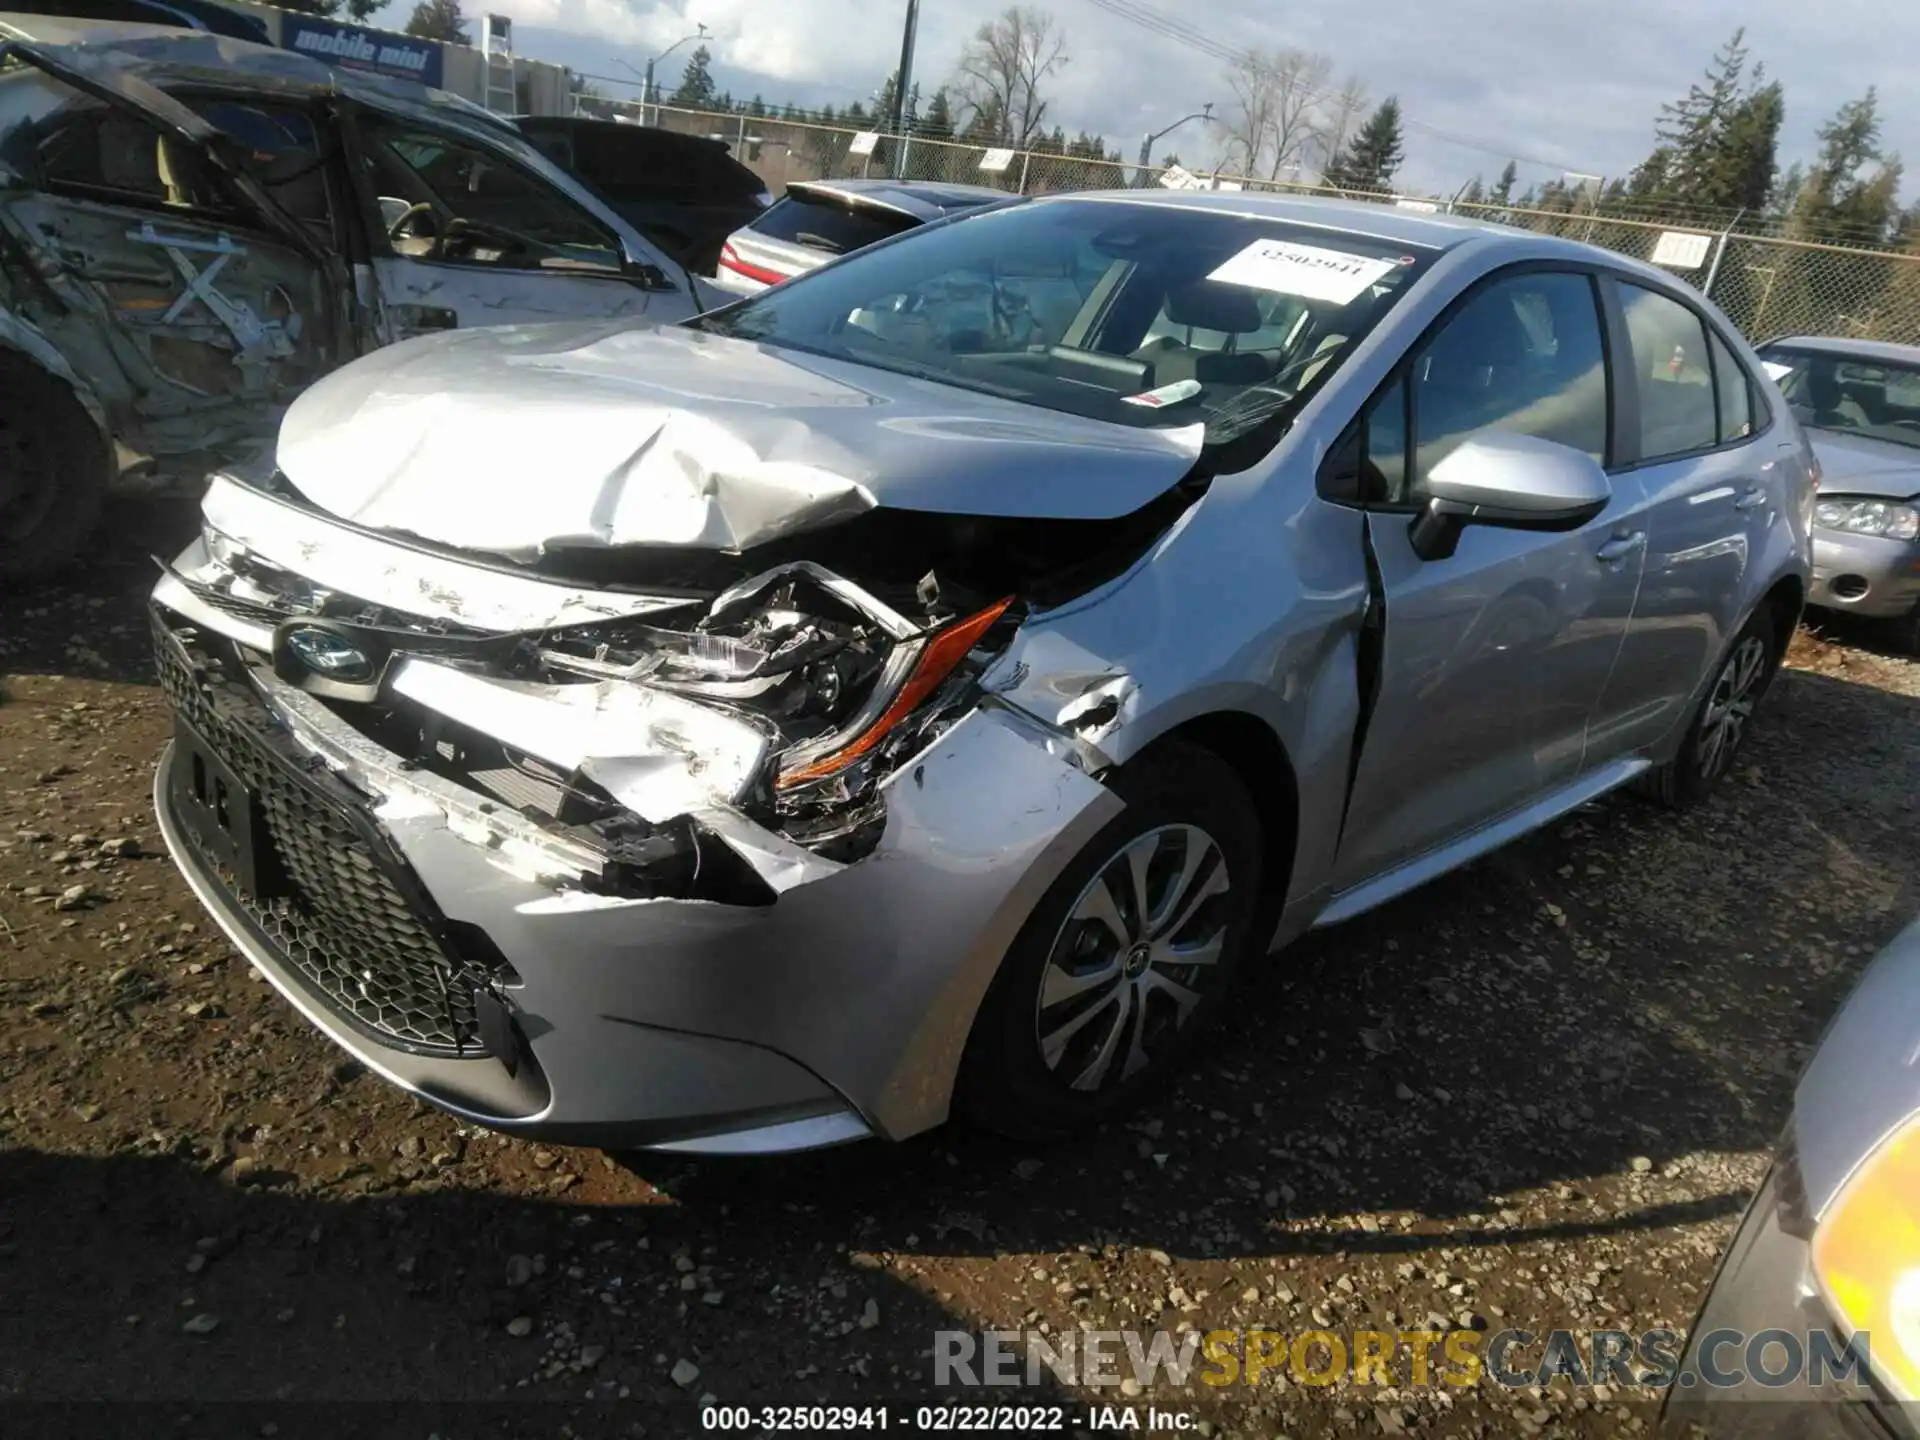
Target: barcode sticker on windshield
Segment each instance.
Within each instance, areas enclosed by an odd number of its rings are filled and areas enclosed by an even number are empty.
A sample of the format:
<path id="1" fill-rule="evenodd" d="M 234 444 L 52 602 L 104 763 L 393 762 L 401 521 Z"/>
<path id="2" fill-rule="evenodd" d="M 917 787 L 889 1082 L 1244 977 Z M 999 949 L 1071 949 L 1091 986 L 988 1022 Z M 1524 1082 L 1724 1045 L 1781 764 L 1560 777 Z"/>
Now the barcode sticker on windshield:
<path id="1" fill-rule="evenodd" d="M 1123 397 L 1126 403 L 1153 408 L 1160 408 L 1175 404 L 1200 394 L 1203 387 L 1196 379 L 1184 379 L 1147 392 Z"/>
<path id="2" fill-rule="evenodd" d="M 1396 268 L 1396 262 L 1271 239 L 1254 242 L 1219 266 L 1208 278 L 1218 282 L 1346 305 Z"/>

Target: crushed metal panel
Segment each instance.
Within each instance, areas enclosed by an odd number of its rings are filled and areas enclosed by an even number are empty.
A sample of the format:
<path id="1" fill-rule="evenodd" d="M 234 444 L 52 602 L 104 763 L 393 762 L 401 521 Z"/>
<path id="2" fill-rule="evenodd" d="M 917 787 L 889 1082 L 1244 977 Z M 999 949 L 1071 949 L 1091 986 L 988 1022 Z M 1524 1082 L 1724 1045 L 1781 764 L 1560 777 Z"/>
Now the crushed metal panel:
<path id="1" fill-rule="evenodd" d="M 320 586 L 406 614 L 500 632 L 536 631 L 677 609 L 688 603 L 680 599 L 580 588 L 407 549 L 382 539 L 357 533 L 324 517 L 274 498 L 230 476 L 215 476 L 202 508 L 208 530 L 246 551 Z"/>
<path id="2" fill-rule="evenodd" d="M 389 681 L 392 691 L 505 744 L 567 769 L 576 769 L 603 787 L 616 801 L 650 822 L 660 823 L 708 806 L 734 802 L 748 787 L 769 752 L 768 733 L 709 705 L 641 684 L 622 681 L 552 685 L 497 679 L 418 658 L 409 658 Z"/>

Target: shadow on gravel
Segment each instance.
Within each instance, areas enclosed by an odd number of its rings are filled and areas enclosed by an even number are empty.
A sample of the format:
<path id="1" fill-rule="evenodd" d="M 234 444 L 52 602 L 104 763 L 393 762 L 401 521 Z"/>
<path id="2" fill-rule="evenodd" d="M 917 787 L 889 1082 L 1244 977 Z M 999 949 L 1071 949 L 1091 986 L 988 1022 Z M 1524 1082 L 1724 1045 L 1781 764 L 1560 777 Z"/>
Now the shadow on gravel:
<path id="1" fill-rule="evenodd" d="M 199 529 L 198 499 L 116 498 L 110 502 L 91 551 L 56 579 L 17 593 L 0 587 L 0 674 L 60 675 L 151 684 L 154 680 L 145 606 L 159 573 L 152 557 L 173 558 Z"/>
<path id="2" fill-rule="evenodd" d="M 673 1223 L 663 1207 L 596 1208 L 453 1190 L 349 1201 L 282 1193 L 263 1183 L 236 1184 L 187 1156 L 87 1158 L 0 1150 L 0 1429 L 6 1433 L 339 1436 L 698 1434 L 698 1398 L 712 1388 L 735 1402 L 925 1396 L 918 1359 L 936 1329 L 953 1324 L 938 1303 L 876 1275 L 865 1279 L 838 1261 L 839 1310 L 858 1317 L 867 1299 L 885 1308 L 886 1329 L 845 1326 L 854 1339 L 772 1331 L 759 1293 L 729 1264 L 698 1263 L 703 1285 L 729 1286 L 724 1308 L 682 1291 L 678 1256 L 725 1232 Z M 870 1356 L 863 1378 L 841 1368 L 854 1349 Z M 540 1274 L 516 1273 L 512 1257 L 540 1257 Z M 672 1378 L 672 1365 L 695 1355 L 700 1373 Z M 61 1404 L 75 1400 L 141 1402 L 121 1409 Z M 560 1379 L 531 1392 L 515 1382 Z"/>

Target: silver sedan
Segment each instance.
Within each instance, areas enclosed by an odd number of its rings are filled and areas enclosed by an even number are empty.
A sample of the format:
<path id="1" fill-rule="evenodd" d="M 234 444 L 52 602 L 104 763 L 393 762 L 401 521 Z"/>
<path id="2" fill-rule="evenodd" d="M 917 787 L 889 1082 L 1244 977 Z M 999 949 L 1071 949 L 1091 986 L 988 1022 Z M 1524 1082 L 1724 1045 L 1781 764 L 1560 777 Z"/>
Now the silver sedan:
<path id="1" fill-rule="evenodd" d="M 173 855 L 234 943 L 314 1024 L 390 1080 L 464 1117 L 522 1135 L 702 1151 L 770 1151 L 927 1130 L 956 1110 L 1015 1136 L 1070 1133 L 1163 1083 L 1250 964 L 1310 929 L 1361 914 L 1622 785 L 1691 805 L 1729 771 L 1800 614 L 1810 584 L 1811 454 L 1784 400 L 1735 330 L 1693 291 L 1651 268 L 1557 239 L 1388 209 L 1274 197 L 1124 193 L 1033 200 L 926 227 L 685 325 L 573 324 L 453 332 L 374 353 L 314 385 L 286 417 L 272 467 L 215 478 L 203 530 L 155 592 L 159 665 L 180 717 L 156 796 Z"/>
<path id="2" fill-rule="evenodd" d="M 1814 583 L 1809 603 L 1832 612 L 1847 612 L 1892 622 L 1905 648 L 1920 654 L 1920 346 L 1803 336 L 1773 341 L 1761 349 L 1761 358 L 1808 433 L 1823 474 L 1814 530 Z"/>

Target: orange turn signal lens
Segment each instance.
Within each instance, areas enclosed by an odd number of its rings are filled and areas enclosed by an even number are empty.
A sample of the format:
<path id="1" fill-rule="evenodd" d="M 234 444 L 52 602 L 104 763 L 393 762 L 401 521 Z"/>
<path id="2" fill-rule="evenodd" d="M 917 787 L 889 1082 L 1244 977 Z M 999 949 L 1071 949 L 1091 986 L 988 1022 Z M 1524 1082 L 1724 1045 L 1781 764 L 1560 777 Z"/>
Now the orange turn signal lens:
<path id="1" fill-rule="evenodd" d="M 878 716 L 840 748 L 778 775 L 775 787 L 782 790 L 837 774 L 867 754 L 940 687 L 1014 601 L 1011 595 L 982 610 L 943 629 L 927 640 L 909 676 Z"/>

